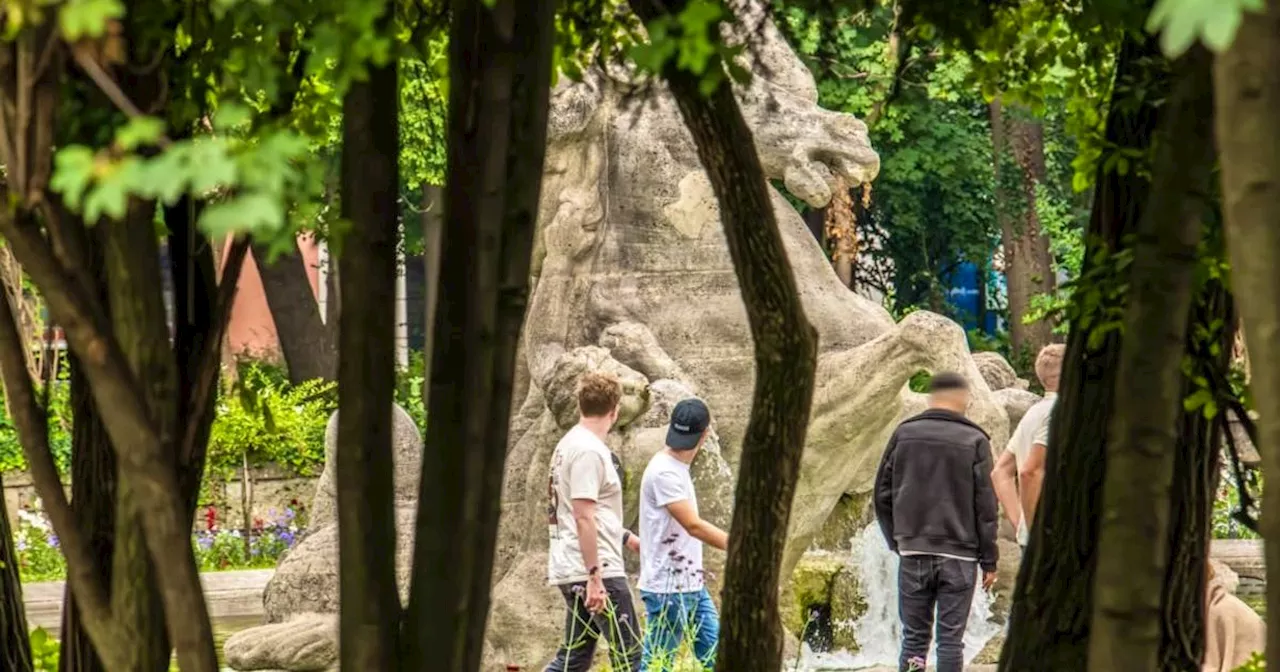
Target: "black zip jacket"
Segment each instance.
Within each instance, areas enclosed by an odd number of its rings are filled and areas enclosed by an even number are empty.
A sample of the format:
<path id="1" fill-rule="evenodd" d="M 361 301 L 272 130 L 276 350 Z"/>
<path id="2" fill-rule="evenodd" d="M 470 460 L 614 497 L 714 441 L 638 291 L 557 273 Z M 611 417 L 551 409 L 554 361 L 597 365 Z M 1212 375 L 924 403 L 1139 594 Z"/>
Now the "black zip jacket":
<path id="1" fill-rule="evenodd" d="M 930 409 L 902 423 L 894 433 L 886 449 L 876 477 L 874 496 L 877 519 L 890 548 L 897 554 L 904 551 L 975 558 L 984 571 L 994 571 L 998 560 L 997 533 L 997 503 L 991 480 L 993 466 L 989 437 L 983 429 L 960 414 L 941 409 Z"/>

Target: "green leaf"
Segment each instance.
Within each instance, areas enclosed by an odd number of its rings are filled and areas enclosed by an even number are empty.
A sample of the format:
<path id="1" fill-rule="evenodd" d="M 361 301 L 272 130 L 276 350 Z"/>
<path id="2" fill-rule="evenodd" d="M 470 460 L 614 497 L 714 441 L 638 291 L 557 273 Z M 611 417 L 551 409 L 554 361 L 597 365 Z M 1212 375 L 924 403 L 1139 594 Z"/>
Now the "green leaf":
<path id="1" fill-rule="evenodd" d="M 1171 58 L 1177 58 L 1187 51 L 1196 40 L 1201 39 L 1210 50 L 1221 51 L 1229 47 L 1242 21 L 1244 11 L 1259 12 L 1264 9 L 1264 0 L 1159 0 L 1148 17 L 1146 27 L 1149 32 L 1160 33 L 1160 45 L 1165 54 Z"/>
<path id="2" fill-rule="evenodd" d="M 218 108 L 213 117 L 212 122 L 215 129 L 220 132 L 226 132 L 247 125 L 253 117 L 252 112 L 246 105 L 233 101 L 224 101 L 218 105 Z"/>
<path id="3" fill-rule="evenodd" d="M 279 201 L 261 193 L 250 192 L 207 207 L 203 212 L 200 219 L 200 226 L 210 237 L 219 238 L 226 235 L 244 232 L 255 233 L 265 232 L 270 233 L 280 229 L 285 225 L 284 208 Z"/>
<path id="4" fill-rule="evenodd" d="M 50 188 L 62 195 L 66 205 L 74 211 L 78 211 L 85 193 L 94 179 L 95 161 L 95 153 L 90 148 L 80 145 L 70 145 L 58 151 L 55 157 L 55 169 L 50 181 Z"/>
<path id="5" fill-rule="evenodd" d="M 117 129 L 115 136 L 115 144 L 125 151 L 132 151 L 141 146 L 157 144 L 164 134 L 166 126 L 163 121 L 154 117 L 144 116 L 129 119 L 125 125 Z"/>
<path id="6" fill-rule="evenodd" d="M 66 41 L 75 41 L 85 38 L 98 38 L 103 36 L 110 21 L 121 19 L 125 14 L 125 8 L 120 0 L 71 0 L 62 5 L 58 13 L 59 28 Z"/>

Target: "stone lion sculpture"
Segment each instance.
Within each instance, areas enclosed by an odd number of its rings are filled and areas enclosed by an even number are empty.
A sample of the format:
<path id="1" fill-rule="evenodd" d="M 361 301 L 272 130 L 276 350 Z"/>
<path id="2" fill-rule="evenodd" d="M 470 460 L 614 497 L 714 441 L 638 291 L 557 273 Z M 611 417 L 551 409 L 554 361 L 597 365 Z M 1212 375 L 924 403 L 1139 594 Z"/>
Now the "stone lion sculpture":
<path id="1" fill-rule="evenodd" d="M 754 371 L 750 331 L 711 187 L 670 93 L 660 85 L 638 90 L 633 74 L 624 68 L 596 68 L 578 82 L 562 81 L 553 92 L 546 163 L 531 280 L 531 299 L 522 338 L 505 482 L 485 664 L 515 664 L 531 670 L 550 659 L 562 635 L 563 601 L 546 584 L 545 490 L 547 465 L 557 440 L 577 420 L 573 386 L 582 371 L 613 370 L 624 383 L 623 410 L 610 442 L 624 466 L 628 514 L 634 523 L 639 475 L 650 456 L 661 448 L 670 408 L 693 394 L 706 399 L 714 418 L 714 435 L 693 468 L 703 515 L 727 528 L 731 517 L 734 474 L 751 402 Z M 898 421 L 924 407 L 922 397 L 908 390 L 908 380 L 919 371 L 957 370 L 973 381 L 972 415 L 1002 447 L 1009 433 L 1008 411 L 1027 400 L 1002 400 L 992 393 L 969 352 L 962 328 L 939 315 L 918 311 L 897 324 L 884 308 L 844 288 L 795 209 L 775 190 L 774 209 L 808 318 L 818 331 L 820 352 L 810 428 L 790 525 L 785 572 L 820 538 L 850 538 L 838 518 L 864 518 L 866 498 L 883 448 Z M 753 80 L 736 91 L 767 175 L 815 207 L 827 204 L 837 175 L 852 185 L 873 180 L 880 166 L 862 121 L 818 107 L 815 80 L 763 14 L 761 0 L 743 0 L 733 6 L 752 37 Z M 235 669 L 308 669 L 268 651 L 299 650 L 305 640 L 316 654 L 306 665 L 335 651 L 332 614 L 336 609 L 336 582 L 332 601 L 308 598 L 286 613 L 289 599 L 267 596 L 272 625 L 242 633 L 226 643 L 229 661 Z M 293 575 L 299 564 L 287 559 L 279 571 Z M 304 587 L 314 585 L 295 577 L 278 585 Z M 713 574 L 719 560 L 714 553 L 707 558 Z"/>

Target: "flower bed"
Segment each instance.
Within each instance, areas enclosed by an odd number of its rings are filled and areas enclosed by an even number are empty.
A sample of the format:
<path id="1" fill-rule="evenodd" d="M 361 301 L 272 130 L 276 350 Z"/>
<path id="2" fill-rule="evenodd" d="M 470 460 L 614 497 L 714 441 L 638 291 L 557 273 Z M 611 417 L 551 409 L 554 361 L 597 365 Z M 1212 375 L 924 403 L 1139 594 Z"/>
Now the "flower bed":
<path id="1" fill-rule="evenodd" d="M 192 544 L 200 571 L 222 571 L 270 568 L 275 566 L 282 555 L 296 544 L 301 530 L 305 528 L 305 509 L 296 501 L 282 510 L 269 512 L 267 517 L 253 519 L 247 529 L 228 525 L 220 520 L 216 507 L 207 507 L 204 513 L 205 529 L 193 532 Z M 64 579 L 66 572 L 65 562 L 59 547 L 59 540 L 42 512 L 37 509 L 23 509 L 18 512 L 18 522 L 15 534 L 15 544 L 21 577 L 24 582 L 55 581 Z"/>

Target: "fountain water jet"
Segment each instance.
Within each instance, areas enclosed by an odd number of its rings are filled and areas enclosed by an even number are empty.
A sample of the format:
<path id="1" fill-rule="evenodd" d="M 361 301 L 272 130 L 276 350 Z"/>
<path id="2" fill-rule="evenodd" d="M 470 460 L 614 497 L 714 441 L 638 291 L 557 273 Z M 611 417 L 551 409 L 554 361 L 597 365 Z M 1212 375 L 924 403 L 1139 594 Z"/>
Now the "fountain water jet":
<path id="1" fill-rule="evenodd" d="M 899 557 L 888 549 L 878 525 L 872 522 L 853 541 L 854 564 L 858 567 L 859 582 L 863 589 L 867 607 L 865 612 L 852 626 L 860 650 L 856 653 L 845 652 L 813 653 L 807 646 L 803 648 L 798 669 L 804 672 L 856 670 L 887 665 L 897 666 L 901 631 L 897 608 L 898 598 L 897 574 Z M 965 663 L 970 663 L 982 650 L 989 640 L 1002 632 L 1003 626 L 992 621 L 992 599 L 989 593 L 980 589 L 975 592 L 965 635 Z M 932 649 L 929 654 L 930 664 L 936 663 Z"/>

